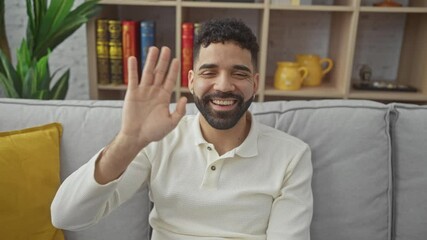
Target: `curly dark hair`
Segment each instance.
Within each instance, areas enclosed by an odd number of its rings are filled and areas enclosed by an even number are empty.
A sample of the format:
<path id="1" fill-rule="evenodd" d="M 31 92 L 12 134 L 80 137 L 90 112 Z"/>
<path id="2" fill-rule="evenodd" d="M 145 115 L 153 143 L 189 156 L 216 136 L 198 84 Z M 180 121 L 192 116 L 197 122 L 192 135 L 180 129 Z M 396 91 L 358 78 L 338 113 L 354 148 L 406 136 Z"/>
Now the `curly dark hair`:
<path id="1" fill-rule="evenodd" d="M 194 45 L 193 54 L 193 61 L 196 62 L 199 56 L 201 46 L 208 47 L 212 43 L 224 43 L 230 41 L 236 44 L 242 48 L 250 51 L 253 63 L 255 67 L 257 66 L 259 46 L 256 37 L 252 31 L 243 21 L 233 18 L 224 18 L 220 19 L 212 19 L 202 23 L 200 28 L 199 33 Z"/>

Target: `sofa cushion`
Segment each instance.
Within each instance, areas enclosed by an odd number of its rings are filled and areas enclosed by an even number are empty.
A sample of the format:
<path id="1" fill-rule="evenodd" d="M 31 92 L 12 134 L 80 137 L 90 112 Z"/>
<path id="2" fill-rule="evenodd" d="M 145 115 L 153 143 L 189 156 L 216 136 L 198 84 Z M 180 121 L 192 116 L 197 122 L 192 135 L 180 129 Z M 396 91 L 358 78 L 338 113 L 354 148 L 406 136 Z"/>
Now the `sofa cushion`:
<path id="1" fill-rule="evenodd" d="M 394 232 L 396 240 L 422 240 L 426 239 L 427 233 L 427 141 L 427 106 L 420 106 L 405 104 L 395 104 L 396 113 L 396 117 L 393 125 L 392 134 L 394 149 L 393 168 L 394 166 L 395 206 L 395 230 Z"/>
<path id="2" fill-rule="evenodd" d="M 120 126 L 122 101 L 80 101 L 76 100 L 70 101 L 52 101 L 0 99 L 0 131 L 23 128 L 48 122 L 58 122 L 62 124 L 63 128 L 61 151 L 61 176 L 62 180 L 86 162 L 104 146 L 112 140 Z M 84 239 L 97 240 L 113 240 L 122 239 L 125 235 L 127 240 L 140 240 L 142 236 L 149 236 L 148 213 L 150 209 L 150 204 L 146 187 L 139 189 L 135 196 L 97 224 L 85 230 L 76 232 L 64 231 L 67 240 L 80 240 Z"/>
<path id="3" fill-rule="evenodd" d="M 312 182 L 314 198 L 314 214 L 311 226 L 311 240 L 358 240 L 362 239 L 377 240 L 386 240 L 390 238 L 389 234 L 391 223 L 391 189 L 390 158 L 391 146 L 389 132 L 389 107 L 379 103 L 367 101 L 359 101 L 325 100 L 317 101 L 267 102 L 262 105 L 256 105 L 251 109 L 256 118 L 260 121 L 297 137 L 308 143 L 311 147 L 314 172 Z"/>
<path id="4" fill-rule="evenodd" d="M 63 240 L 64 236 L 61 230 L 56 229 L 51 223 L 50 206 L 56 192 L 60 183 L 59 165 L 60 143 L 62 128 L 60 124 L 55 123 L 19 130 L 4 132 L 0 132 L 0 239 L 7 239 L 59 240 Z"/>

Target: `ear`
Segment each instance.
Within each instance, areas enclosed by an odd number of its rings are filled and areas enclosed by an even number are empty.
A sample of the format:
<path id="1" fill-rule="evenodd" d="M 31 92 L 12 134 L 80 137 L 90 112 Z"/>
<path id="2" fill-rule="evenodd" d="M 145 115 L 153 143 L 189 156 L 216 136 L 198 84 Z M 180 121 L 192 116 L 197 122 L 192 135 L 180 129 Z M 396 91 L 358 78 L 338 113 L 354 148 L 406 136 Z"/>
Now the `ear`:
<path id="1" fill-rule="evenodd" d="M 193 90 L 194 84 L 194 72 L 193 70 L 189 70 L 188 73 L 188 87 L 191 93 L 193 94 L 194 88 Z"/>
<path id="2" fill-rule="evenodd" d="M 259 73 L 256 73 L 254 76 L 254 80 L 253 85 L 254 89 L 253 87 L 254 93 L 254 97 L 257 92 L 259 88 Z"/>

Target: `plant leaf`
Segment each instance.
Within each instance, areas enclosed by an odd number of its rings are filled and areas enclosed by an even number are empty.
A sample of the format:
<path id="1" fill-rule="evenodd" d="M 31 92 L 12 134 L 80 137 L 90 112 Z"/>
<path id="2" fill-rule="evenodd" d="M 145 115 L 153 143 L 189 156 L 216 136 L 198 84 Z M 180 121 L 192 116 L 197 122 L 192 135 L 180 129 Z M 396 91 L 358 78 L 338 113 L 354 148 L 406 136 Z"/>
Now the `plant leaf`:
<path id="1" fill-rule="evenodd" d="M 4 74 L 0 72 L 0 85 L 2 85 L 4 90 L 7 97 L 14 98 L 20 98 L 20 95 L 16 91 L 13 85 L 9 79 L 7 79 L 7 78 Z"/>
<path id="2" fill-rule="evenodd" d="M 74 0 L 70 0 L 66 1 L 50 1 L 50 5 L 49 5 L 45 15 L 43 17 L 38 28 L 38 35 L 34 42 L 36 47 L 34 51 L 35 52 L 34 57 L 35 55 L 37 59 L 45 54 L 49 47 L 45 49 L 40 49 L 38 46 L 44 41 L 49 38 L 52 33 L 57 31 L 62 28 L 63 21 L 69 13 L 74 2 Z"/>
<path id="3" fill-rule="evenodd" d="M 22 84 L 22 80 L 25 77 L 29 67 L 30 67 L 31 63 L 32 63 L 30 54 L 29 49 L 27 43 L 25 39 L 23 39 L 20 47 L 17 51 L 17 65 L 16 70 L 20 80 L 21 86 Z M 19 93 L 21 90 L 21 88 L 19 88 Z"/>
<path id="4" fill-rule="evenodd" d="M 12 85 L 17 93 L 21 93 L 22 84 L 21 79 L 7 57 L 2 51 L 0 48 L 0 73 L 2 73 L 7 81 L 7 85 Z"/>
<path id="5" fill-rule="evenodd" d="M 65 99 L 68 89 L 69 82 L 70 70 L 68 69 L 58 80 L 50 92 L 50 99 L 61 100 Z"/>
<path id="6" fill-rule="evenodd" d="M 36 29 L 41 25 L 41 22 L 46 13 L 47 9 L 47 0 L 34 0 L 33 11 L 34 9 L 34 18 Z"/>
<path id="7" fill-rule="evenodd" d="M 33 83 L 33 79 L 35 79 L 37 75 L 36 68 L 33 66 L 31 66 L 28 70 L 23 80 L 23 85 L 21 97 L 24 98 L 31 99 L 34 92 L 37 92 Z"/>
<path id="8" fill-rule="evenodd" d="M 37 58 L 44 55 L 49 48 L 51 51 L 71 35 L 80 27 L 87 22 L 89 18 L 93 16 L 99 12 L 101 8 L 97 4 L 98 0 L 91 0 L 85 2 L 72 11 L 67 14 L 62 20 L 60 24 L 54 25 L 58 27 L 52 27 L 48 33 L 43 39 L 43 41 L 38 41 L 38 45 L 34 52 L 34 56 Z"/>
<path id="9" fill-rule="evenodd" d="M 43 90 L 36 92 L 32 97 L 32 98 L 37 99 L 48 100 L 49 98 L 49 91 L 47 90 Z"/>
<path id="10" fill-rule="evenodd" d="M 49 89 L 51 78 L 49 68 L 49 63 L 48 61 L 49 55 L 45 55 L 41 59 L 37 61 L 36 65 L 37 71 L 37 75 L 35 80 L 37 88 L 40 92 L 44 90 L 49 91 Z"/>

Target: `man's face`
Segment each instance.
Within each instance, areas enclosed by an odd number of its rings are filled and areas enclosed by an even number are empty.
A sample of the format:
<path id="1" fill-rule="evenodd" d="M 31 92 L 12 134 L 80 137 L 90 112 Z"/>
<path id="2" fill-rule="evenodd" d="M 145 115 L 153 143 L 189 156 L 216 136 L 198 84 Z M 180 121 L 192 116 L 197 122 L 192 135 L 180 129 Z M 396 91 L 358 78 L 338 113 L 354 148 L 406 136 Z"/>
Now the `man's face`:
<path id="1" fill-rule="evenodd" d="M 190 89 L 192 89 L 195 103 L 202 115 L 213 128 L 220 129 L 229 129 L 235 126 L 236 124 L 245 113 L 249 107 L 257 90 L 259 75 L 255 71 L 252 61 L 250 51 L 241 48 L 237 45 L 231 42 L 226 42 L 225 44 L 219 43 L 211 44 L 206 48 L 201 47 L 198 58 L 193 70 L 189 72 Z"/>

